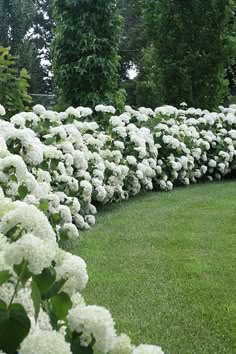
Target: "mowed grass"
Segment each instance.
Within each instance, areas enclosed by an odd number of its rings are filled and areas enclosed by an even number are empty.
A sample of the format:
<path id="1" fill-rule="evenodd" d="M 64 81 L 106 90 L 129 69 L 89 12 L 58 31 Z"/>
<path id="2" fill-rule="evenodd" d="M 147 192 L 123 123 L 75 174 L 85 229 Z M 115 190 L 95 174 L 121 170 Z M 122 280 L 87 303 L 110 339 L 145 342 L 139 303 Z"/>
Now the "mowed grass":
<path id="1" fill-rule="evenodd" d="M 84 295 L 87 303 L 105 306 L 111 311 L 119 333 L 124 332 L 130 336 L 134 344 L 149 343 L 160 345 L 166 353 L 179 354 L 231 354 L 236 353 L 236 181 L 229 181 L 217 183 L 196 185 L 185 188 L 178 188 L 168 193 L 154 192 L 143 195 L 117 205 L 108 205 L 100 209 L 95 227 L 90 231 L 83 233 L 79 240 L 70 245 L 70 251 L 83 257 L 87 263 L 90 279 Z"/>

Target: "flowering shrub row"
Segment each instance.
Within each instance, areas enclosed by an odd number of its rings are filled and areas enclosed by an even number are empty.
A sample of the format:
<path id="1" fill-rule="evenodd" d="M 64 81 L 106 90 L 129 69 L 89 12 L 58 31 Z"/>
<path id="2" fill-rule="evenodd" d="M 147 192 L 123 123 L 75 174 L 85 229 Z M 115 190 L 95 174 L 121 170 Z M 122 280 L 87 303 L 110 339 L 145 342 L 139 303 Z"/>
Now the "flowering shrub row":
<path id="1" fill-rule="evenodd" d="M 68 353 L 161 354 L 161 347 L 142 345 L 135 348 L 126 335 L 117 336 L 113 320 L 108 310 L 97 306 L 87 306 L 80 294 L 87 284 L 88 278 L 85 261 L 64 251 L 60 247 L 62 240 L 79 237 L 79 229 L 86 229 L 95 223 L 96 205 L 126 199 L 144 190 L 160 189 L 171 190 L 175 184 L 182 183 L 186 185 L 202 179 L 220 179 L 234 169 L 236 141 L 236 105 L 227 109 L 220 106 L 220 113 L 212 113 L 183 106 L 181 110 L 168 106 L 160 107 L 155 110 L 140 108 L 137 112 L 128 106 L 123 114 L 116 115 L 113 106 L 95 106 L 95 112 L 85 107 L 72 108 L 60 113 L 49 111 L 37 104 L 31 112 L 16 114 L 8 121 L 4 120 L 5 110 L 0 105 L 0 200 L 0 349 L 7 353 Z"/>

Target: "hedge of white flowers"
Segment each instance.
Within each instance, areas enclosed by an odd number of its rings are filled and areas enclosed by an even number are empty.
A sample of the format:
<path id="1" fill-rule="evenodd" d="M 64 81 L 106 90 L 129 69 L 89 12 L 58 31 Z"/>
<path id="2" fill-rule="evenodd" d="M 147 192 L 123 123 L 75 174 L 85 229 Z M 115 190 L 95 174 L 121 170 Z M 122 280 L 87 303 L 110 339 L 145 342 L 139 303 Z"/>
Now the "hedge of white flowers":
<path id="1" fill-rule="evenodd" d="M 161 347 L 143 344 L 134 347 L 126 334 L 117 335 L 114 322 L 109 311 L 101 307 L 86 304 L 81 294 L 89 279 L 84 260 L 61 249 L 63 240 L 78 238 L 80 230 L 89 228 L 95 223 L 96 205 L 123 200 L 144 191 L 154 189 L 171 190 L 175 184 L 189 184 L 204 180 L 220 179 L 231 172 L 235 167 L 236 143 L 236 106 L 220 107 L 219 114 L 183 106 L 179 110 L 170 106 L 159 107 L 155 111 L 144 108 L 135 111 L 128 105 L 122 114 L 117 115 L 113 106 L 95 106 L 95 111 L 82 107 L 70 107 L 64 112 L 47 111 L 43 106 L 36 105 L 31 112 L 20 113 L 6 120 L 4 107 L 0 105 L 0 196 L 0 352 L 5 353 L 36 354 L 92 353 L 129 354 L 163 354 Z"/>

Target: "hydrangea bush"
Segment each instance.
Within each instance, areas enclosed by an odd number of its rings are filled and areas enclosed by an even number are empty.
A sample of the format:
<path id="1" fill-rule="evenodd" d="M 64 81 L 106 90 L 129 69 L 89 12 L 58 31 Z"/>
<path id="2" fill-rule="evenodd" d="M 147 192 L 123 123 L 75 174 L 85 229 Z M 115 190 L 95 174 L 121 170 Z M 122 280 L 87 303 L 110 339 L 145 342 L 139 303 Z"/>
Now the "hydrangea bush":
<path id="1" fill-rule="evenodd" d="M 5 109 L 0 105 L 0 196 L 0 349 L 5 353 L 38 354 L 64 353 L 157 354 L 163 353 L 160 347 L 142 344 L 134 347 L 126 334 L 117 335 L 114 322 L 109 311 L 99 306 L 87 305 L 81 295 L 89 279 L 84 260 L 65 251 L 61 247 L 63 240 L 78 238 L 80 230 L 87 229 L 94 224 L 98 204 L 124 200 L 140 192 L 154 189 L 171 190 L 174 185 L 195 183 L 201 180 L 221 179 L 235 168 L 236 129 L 236 106 L 220 107 L 219 113 L 186 107 L 184 103 L 181 109 L 169 106 L 160 107 L 155 110 L 141 108 L 137 111 L 128 106 L 122 114 L 116 115 L 114 107 L 98 105 L 93 112 L 90 108 L 70 107 L 64 112 L 47 111 L 43 106 L 36 105 L 31 112 L 17 114 L 5 121 Z"/>

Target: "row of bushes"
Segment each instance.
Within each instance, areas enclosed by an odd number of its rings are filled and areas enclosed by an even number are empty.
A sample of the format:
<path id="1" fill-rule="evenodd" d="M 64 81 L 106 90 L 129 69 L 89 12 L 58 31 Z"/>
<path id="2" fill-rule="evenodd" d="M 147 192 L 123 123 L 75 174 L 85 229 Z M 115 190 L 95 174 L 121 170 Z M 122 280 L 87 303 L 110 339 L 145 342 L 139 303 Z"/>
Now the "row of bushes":
<path id="1" fill-rule="evenodd" d="M 64 240 L 78 238 L 80 229 L 87 229 L 94 224 L 98 204 L 124 200 L 143 191 L 155 189 L 171 190 L 174 185 L 195 183 L 200 180 L 220 179 L 234 170 L 236 141 L 236 105 L 229 108 L 220 107 L 220 113 L 188 108 L 183 104 L 180 110 L 170 106 L 159 107 L 155 110 L 141 108 L 137 111 L 127 106 L 123 114 L 117 115 L 113 106 L 97 105 L 94 111 L 86 107 L 69 108 L 64 112 L 47 111 L 43 106 L 36 105 L 31 112 L 19 113 L 6 120 L 4 107 L 0 105 L 0 192 L 0 349 L 7 353 L 56 353 L 91 353 L 134 354 L 162 354 L 161 347 L 145 345 L 134 347 L 126 335 L 117 336 L 113 320 L 108 310 L 97 306 L 86 305 L 81 293 L 87 284 L 88 276 L 85 263 L 81 258 L 64 251 L 60 248 Z"/>

